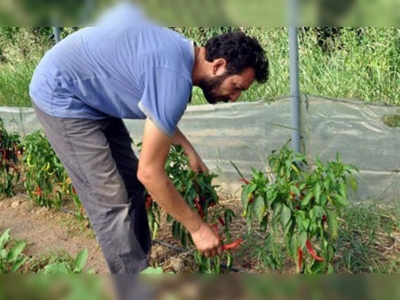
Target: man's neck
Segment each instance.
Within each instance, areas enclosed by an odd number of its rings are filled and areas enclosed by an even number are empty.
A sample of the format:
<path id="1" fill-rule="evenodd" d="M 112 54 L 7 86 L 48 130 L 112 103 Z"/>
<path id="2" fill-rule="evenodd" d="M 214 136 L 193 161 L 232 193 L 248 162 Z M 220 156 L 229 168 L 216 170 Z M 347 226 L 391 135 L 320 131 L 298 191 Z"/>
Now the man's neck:
<path id="1" fill-rule="evenodd" d="M 206 64 L 205 55 L 205 48 L 203 47 L 197 47 L 196 45 L 195 50 L 195 59 L 194 66 L 192 72 L 192 81 L 194 86 L 198 86 L 201 81 L 204 77 L 205 71 L 205 62 Z"/>

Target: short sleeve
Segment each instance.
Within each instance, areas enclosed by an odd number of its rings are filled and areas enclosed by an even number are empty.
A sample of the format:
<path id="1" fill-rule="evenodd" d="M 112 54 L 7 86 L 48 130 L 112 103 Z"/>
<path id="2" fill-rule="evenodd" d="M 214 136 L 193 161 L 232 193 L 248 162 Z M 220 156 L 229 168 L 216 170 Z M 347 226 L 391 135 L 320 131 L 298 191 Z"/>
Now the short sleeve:
<path id="1" fill-rule="evenodd" d="M 151 68 L 144 72 L 141 79 L 141 82 L 144 86 L 144 90 L 142 98 L 139 103 L 139 107 L 148 118 L 152 120 L 159 129 L 165 134 L 170 137 L 172 137 L 177 127 L 177 125 L 185 111 L 191 96 L 192 86 L 192 82 L 188 79 L 176 71 L 166 68 L 159 68 Z"/>

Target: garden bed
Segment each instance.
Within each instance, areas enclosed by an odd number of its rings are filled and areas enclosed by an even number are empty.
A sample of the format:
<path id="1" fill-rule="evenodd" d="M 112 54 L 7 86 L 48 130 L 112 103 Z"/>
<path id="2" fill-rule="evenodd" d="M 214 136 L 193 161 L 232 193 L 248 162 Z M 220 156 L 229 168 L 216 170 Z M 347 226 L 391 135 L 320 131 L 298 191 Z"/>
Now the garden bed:
<path id="1" fill-rule="evenodd" d="M 74 258 L 81 250 L 88 249 L 88 255 L 85 270 L 93 269 L 99 273 L 107 273 L 108 270 L 103 256 L 95 238 L 92 230 L 88 228 L 74 216 L 60 211 L 50 210 L 44 207 L 39 207 L 31 203 L 23 193 L 16 196 L 1 200 L 0 205 L 1 212 L 0 217 L 0 227 L 1 233 L 8 228 L 13 239 L 26 241 L 26 248 L 24 254 L 30 257 L 35 257 L 62 256 L 66 254 Z"/>
<path id="2" fill-rule="evenodd" d="M 350 205 L 349 187 L 356 193 L 358 184 L 354 175 L 358 171 L 355 166 L 343 163 L 338 153 L 333 161 L 322 162 L 317 157 L 314 167 L 310 165 L 305 156 L 288 149 L 288 142 L 278 151 L 272 151 L 268 158 L 268 164 L 263 172 L 252 167 L 250 175 L 243 175 L 237 166 L 231 161 L 241 185 L 233 195 L 217 185 L 221 178 L 215 173 L 197 173 L 192 171 L 181 147 L 171 147 L 165 169 L 170 179 L 188 205 L 200 215 L 222 239 L 224 252 L 218 257 L 207 259 L 194 249 L 190 234 L 182 226 L 160 208 L 149 193 L 146 197 L 147 214 L 154 241 L 151 265 L 166 272 L 181 273 L 224 273 L 229 272 L 258 273 L 396 273 L 399 268 L 399 209 L 392 203 L 383 208 L 377 204 Z M 94 268 L 99 273 L 107 272 L 102 254 L 97 244 L 85 211 L 68 175 L 42 132 L 38 131 L 29 135 L 21 142 L 18 135 L 8 133 L 2 128 L 2 146 L 0 187 L 2 195 L 6 198 L 1 204 L 3 213 L 0 219 L 2 230 L 11 229 L 18 239 L 27 239 L 28 245 L 24 253 L 27 258 L 35 253 L 42 255 L 63 249 L 73 258 L 83 249 L 89 250 L 88 269 Z"/>
<path id="3" fill-rule="evenodd" d="M 27 241 L 26 255 L 37 257 L 62 256 L 66 254 L 74 258 L 82 249 L 89 249 L 85 271 L 93 269 L 96 273 L 107 274 L 108 269 L 92 230 L 73 216 L 62 211 L 51 210 L 33 205 L 23 193 L 0 201 L 0 228 L 1 232 L 10 227 L 12 239 L 23 240 Z M 342 236 L 337 245 L 338 251 L 334 260 L 338 267 L 337 273 L 398 273 L 400 269 L 400 222 L 397 208 L 381 207 L 375 204 L 352 205 L 344 214 L 344 225 L 341 229 Z M 170 224 L 162 223 L 152 249 L 151 263 L 153 267 L 162 267 L 164 272 L 172 272 L 182 274 L 194 273 L 197 268 L 192 251 L 182 251 L 180 244 L 172 238 Z M 268 267 L 267 250 L 263 244 L 263 237 L 261 233 L 255 232 L 251 235 L 246 235 L 246 226 L 245 221 L 238 218 L 231 226 L 233 235 L 244 235 L 246 242 L 234 252 L 235 261 L 232 272 L 247 273 L 278 273 Z M 240 199 L 233 197 L 226 197 L 222 202 L 240 215 Z M 288 261 L 281 273 L 287 274 L 296 273 L 296 266 Z"/>

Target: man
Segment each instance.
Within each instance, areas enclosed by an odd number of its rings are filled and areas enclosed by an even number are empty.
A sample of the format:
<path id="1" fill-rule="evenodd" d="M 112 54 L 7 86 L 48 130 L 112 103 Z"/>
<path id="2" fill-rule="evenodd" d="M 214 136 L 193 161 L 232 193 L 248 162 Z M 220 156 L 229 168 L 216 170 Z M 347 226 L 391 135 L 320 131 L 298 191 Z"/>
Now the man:
<path id="1" fill-rule="evenodd" d="M 177 126 L 190 100 L 193 85 L 200 87 L 209 103 L 236 101 L 242 91 L 247 90 L 254 81 L 266 82 L 268 78 L 268 61 L 263 50 L 257 41 L 241 32 L 231 33 L 214 37 L 203 47 L 199 47 L 178 33 L 166 28 L 147 26 L 132 27 L 87 27 L 67 37 L 47 52 L 35 70 L 30 87 L 30 93 L 37 116 L 52 146 L 65 167 L 89 217 L 111 273 L 138 273 L 147 267 L 151 242 L 144 200 L 145 188 L 164 210 L 178 221 L 189 231 L 198 250 L 208 257 L 221 254 L 220 242 L 210 227 L 185 202 L 165 173 L 164 166 L 172 143 L 182 145 L 193 170 L 200 172 L 208 171 L 206 166 L 194 148 Z M 139 161 L 133 152 L 129 134 L 123 122 L 122 118 L 145 119 L 141 153 Z"/>

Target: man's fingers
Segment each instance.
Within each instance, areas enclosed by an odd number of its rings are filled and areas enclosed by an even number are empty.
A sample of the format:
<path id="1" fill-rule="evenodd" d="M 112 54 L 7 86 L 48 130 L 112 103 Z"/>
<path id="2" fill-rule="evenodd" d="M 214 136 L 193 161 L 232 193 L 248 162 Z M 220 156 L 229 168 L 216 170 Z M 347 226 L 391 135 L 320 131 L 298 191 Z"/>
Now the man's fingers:
<path id="1" fill-rule="evenodd" d="M 222 254 L 222 247 L 217 247 L 210 250 L 204 251 L 201 253 L 206 257 L 212 257 Z"/>
<path id="2" fill-rule="evenodd" d="M 212 252 L 212 256 L 217 256 L 218 254 L 218 249 L 216 248 L 214 248 Z"/>
<path id="3" fill-rule="evenodd" d="M 209 170 L 206 165 L 202 165 L 204 166 L 201 166 L 200 171 L 202 173 L 208 174 L 209 172 Z"/>

